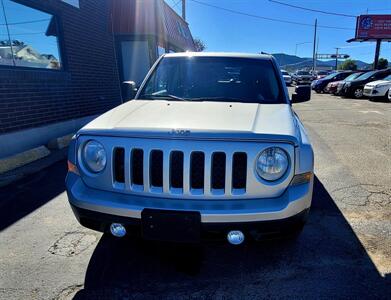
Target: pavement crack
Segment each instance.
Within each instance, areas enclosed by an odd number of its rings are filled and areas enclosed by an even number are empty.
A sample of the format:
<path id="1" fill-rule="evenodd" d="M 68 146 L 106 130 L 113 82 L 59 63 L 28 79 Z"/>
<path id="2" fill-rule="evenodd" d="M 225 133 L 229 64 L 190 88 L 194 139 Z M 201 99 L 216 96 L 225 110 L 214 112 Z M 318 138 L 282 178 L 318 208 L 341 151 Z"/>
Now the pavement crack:
<path id="1" fill-rule="evenodd" d="M 96 242 L 96 236 L 83 231 L 74 231 L 72 232 L 67 232 L 58 239 L 48 250 L 51 254 L 68 257 L 76 256 L 87 249 Z"/>

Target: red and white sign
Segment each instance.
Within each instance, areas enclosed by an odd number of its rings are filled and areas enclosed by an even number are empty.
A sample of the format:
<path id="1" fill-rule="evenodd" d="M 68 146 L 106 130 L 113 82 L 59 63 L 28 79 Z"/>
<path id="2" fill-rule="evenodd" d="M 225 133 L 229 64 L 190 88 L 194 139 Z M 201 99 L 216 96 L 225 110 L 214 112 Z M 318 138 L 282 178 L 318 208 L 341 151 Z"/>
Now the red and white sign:
<path id="1" fill-rule="evenodd" d="M 386 15 L 361 15 L 357 17 L 356 34 L 356 39 L 391 39 L 391 14 Z"/>

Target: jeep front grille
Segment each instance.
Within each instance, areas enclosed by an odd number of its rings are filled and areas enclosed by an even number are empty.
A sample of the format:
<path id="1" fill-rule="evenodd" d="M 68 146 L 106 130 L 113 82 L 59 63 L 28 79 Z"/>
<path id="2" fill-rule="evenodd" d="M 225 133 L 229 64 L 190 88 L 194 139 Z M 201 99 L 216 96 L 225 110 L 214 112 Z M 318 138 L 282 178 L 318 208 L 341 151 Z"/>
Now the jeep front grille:
<path id="1" fill-rule="evenodd" d="M 130 190 L 157 193 L 202 195 L 206 193 L 210 195 L 223 195 L 229 193 L 238 195 L 245 194 L 246 190 L 247 164 L 247 154 L 243 152 L 237 152 L 229 154 L 219 151 L 208 153 L 200 151 L 194 151 L 186 154 L 182 151 L 173 150 L 168 153 L 161 149 L 146 150 L 137 148 L 126 151 L 121 147 L 116 147 L 113 152 L 113 166 L 112 171 L 113 183 L 125 184 L 126 179 L 129 178 L 128 186 Z M 129 153 L 130 157 L 126 160 L 125 153 Z M 129 167 L 125 166 L 125 162 L 129 162 Z M 124 173 L 129 169 L 129 176 Z"/>

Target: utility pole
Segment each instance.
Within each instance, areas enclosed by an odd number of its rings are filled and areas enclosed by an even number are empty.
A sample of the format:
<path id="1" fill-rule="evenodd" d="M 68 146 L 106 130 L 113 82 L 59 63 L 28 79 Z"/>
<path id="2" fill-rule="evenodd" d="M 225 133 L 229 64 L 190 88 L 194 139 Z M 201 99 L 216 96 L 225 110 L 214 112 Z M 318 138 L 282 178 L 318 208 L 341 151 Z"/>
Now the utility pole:
<path id="1" fill-rule="evenodd" d="M 313 48 L 313 71 L 315 71 L 316 65 L 316 44 L 317 28 L 317 19 L 315 19 L 314 33 Z"/>
<path id="2" fill-rule="evenodd" d="M 317 38 L 316 48 L 315 57 L 315 63 L 314 68 L 316 71 L 317 63 L 318 55 L 319 39 L 319 35 Z"/>
<path id="3" fill-rule="evenodd" d="M 5 21 L 6 28 L 7 32 L 8 40 L 10 45 L 11 54 L 13 65 L 14 66 L 16 66 L 14 54 L 12 42 L 10 35 L 8 22 L 3 0 L 1 0 L 2 9 Z"/>
<path id="4" fill-rule="evenodd" d="M 378 66 L 379 57 L 380 53 L 381 39 L 377 39 L 376 42 L 375 58 L 374 61 L 373 69 L 376 70 Z"/>
<path id="5" fill-rule="evenodd" d="M 336 53 L 335 60 L 336 58 L 335 65 L 335 70 L 339 69 L 338 68 L 338 57 L 339 53 L 338 53 L 340 48 L 338 47 L 334 49 L 336 49 Z"/>
<path id="6" fill-rule="evenodd" d="M 182 0 L 182 16 L 183 20 L 187 21 L 186 20 L 186 0 Z"/>

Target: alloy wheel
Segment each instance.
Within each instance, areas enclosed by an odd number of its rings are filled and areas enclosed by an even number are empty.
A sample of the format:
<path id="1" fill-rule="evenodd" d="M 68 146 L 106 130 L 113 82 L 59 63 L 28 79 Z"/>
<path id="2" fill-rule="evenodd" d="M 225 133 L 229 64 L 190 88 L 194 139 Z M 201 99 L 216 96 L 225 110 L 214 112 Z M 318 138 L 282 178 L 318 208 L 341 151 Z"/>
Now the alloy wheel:
<path id="1" fill-rule="evenodd" d="M 363 95 L 363 89 L 359 88 L 357 88 L 356 90 L 355 88 L 354 94 L 355 98 L 361 98 Z"/>

